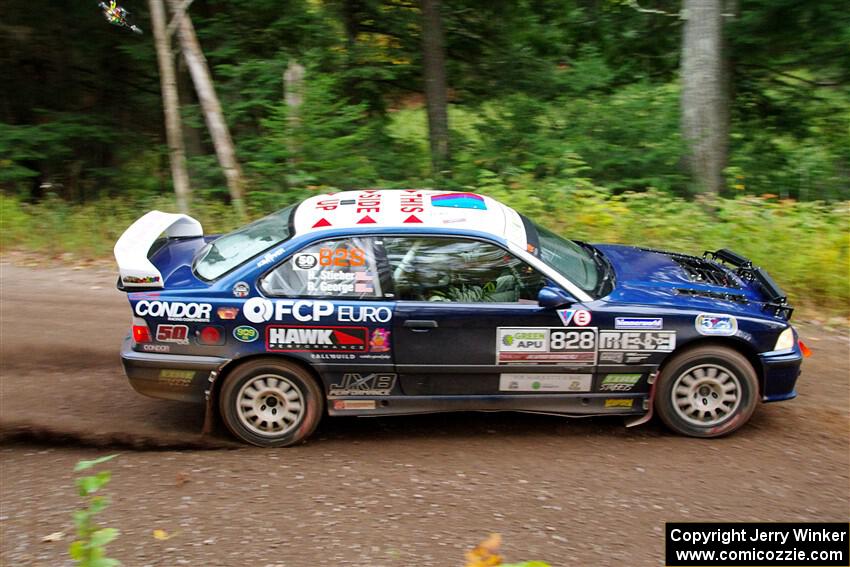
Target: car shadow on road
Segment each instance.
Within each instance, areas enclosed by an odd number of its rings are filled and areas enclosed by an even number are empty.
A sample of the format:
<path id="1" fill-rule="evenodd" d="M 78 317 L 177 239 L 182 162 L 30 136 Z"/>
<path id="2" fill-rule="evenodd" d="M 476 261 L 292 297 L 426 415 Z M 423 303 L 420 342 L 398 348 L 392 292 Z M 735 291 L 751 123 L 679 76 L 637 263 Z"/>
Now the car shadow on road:
<path id="1" fill-rule="evenodd" d="M 573 418 L 553 415 L 518 412 L 460 412 L 456 413 L 439 413 L 422 415 L 366 418 L 338 417 L 323 420 L 313 438 L 323 442 L 379 442 L 406 439 L 436 438 L 443 439 L 484 439 L 495 436 L 501 439 L 522 439 L 593 436 L 604 437 L 650 437 L 668 434 L 662 427 L 653 421 L 636 428 L 626 428 L 622 418 L 612 416 Z"/>

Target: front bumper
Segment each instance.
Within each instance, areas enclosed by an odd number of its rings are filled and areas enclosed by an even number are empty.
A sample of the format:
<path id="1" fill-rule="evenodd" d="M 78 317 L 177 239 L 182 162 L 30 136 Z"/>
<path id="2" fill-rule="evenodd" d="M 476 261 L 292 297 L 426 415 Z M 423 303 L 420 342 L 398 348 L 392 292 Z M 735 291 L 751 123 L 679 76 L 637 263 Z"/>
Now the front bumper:
<path id="1" fill-rule="evenodd" d="M 795 398 L 797 394 L 795 387 L 796 381 L 800 374 L 803 356 L 797 344 L 791 351 L 776 351 L 759 354 L 762 367 L 762 373 L 764 380 L 762 391 L 762 402 L 768 402 L 782 401 Z"/>
<path id="2" fill-rule="evenodd" d="M 137 392 L 150 397 L 197 403 L 205 403 L 205 391 L 208 386 L 208 379 L 211 372 L 222 367 L 229 360 L 217 357 L 150 353 L 133 351 L 133 339 L 128 336 L 123 343 L 121 351 L 122 364 L 131 385 Z"/>

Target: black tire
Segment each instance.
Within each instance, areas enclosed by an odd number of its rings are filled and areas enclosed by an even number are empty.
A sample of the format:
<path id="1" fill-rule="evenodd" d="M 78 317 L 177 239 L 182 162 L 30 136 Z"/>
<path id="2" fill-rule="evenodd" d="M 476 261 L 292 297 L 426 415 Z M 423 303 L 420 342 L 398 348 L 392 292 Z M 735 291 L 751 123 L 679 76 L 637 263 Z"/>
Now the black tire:
<path id="1" fill-rule="evenodd" d="M 284 447 L 303 442 L 313 433 L 321 418 L 323 410 L 323 395 L 314 377 L 298 365 L 289 362 L 270 359 L 262 359 L 245 363 L 227 375 L 219 395 L 219 411 L 226 426 L 233 435 L 244 442 L 262 447 Z"/>
<path id="2" fill-rule="evenodd" d="M 663 422 L 675 432 L 692 437 L 709 438 L 724 436 L 734 432 L 749 421 L 758 403 L 759 395 L 756 373 L 747 358 L 735 350 L 717 345 L 706 345 L 690 349 L 676 355 L 663 367 L 655 393 L 654 407 Z M 729 399 L 735 395 L 735 402 Z"/>

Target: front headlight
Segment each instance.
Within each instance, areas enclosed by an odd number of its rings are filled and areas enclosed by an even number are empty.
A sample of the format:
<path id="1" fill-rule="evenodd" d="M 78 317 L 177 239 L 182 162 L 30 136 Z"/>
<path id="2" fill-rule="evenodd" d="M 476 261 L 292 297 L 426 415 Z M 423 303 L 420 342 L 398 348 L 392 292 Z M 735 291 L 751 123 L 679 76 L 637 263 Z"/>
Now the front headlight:
<path id="1" fill-rule="evenodd" d="M 789 327 L 782 332 L 779 336 L 775 345 L 774 351 L 788 350 L 793 349 L 794 345 L 794 332 L 793 327 Z"/>

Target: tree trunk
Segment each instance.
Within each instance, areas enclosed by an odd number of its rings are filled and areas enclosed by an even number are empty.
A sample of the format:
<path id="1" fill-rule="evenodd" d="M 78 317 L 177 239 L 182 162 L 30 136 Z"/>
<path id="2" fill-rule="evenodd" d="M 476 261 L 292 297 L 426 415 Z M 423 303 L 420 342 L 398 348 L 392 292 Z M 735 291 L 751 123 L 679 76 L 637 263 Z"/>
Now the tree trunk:
<path id="1" fill-rule="evenodd" d="M 180 106 L 184 120 L 182 122 L 183 135 L 186 146 L 186 152 L 187 160 L 208 153 L 205 149 L 205 145 L 202 137 L 201 128 L 195 126 L 186 120 L 186 109 L 196 104 L 196 100 L 193 94 L 193 87 L 192 80 L 185 62 L 181 57 L 176 62 L 178 93 Z M 193 173 L 190 168 L 190 175 Z"/>
<path id="2" fill-rule="evenodd" d="M 423 60 L 426 99 L 432 167 L 432 176 L 438 178 L 448 175 L 450 158 L 447 107 L 447 84 L 446 77 L 444 43 L 440 9 L 440 0 L 421 0 L 422 20 Z"/>
<path id="3" fill-rule="evenodd" d="M 193 80 L 195 87 L 215 149 L 218 160 L 224 172 L 233 206 L 240 217 L 245 217 L 244 198 L 244 178 L 241 168 L 236 158 L 233 142 L 218 99 L 214 87 L 207 64 L 188 14 L 183 14 L 181 18 L 178 12 L 181 4 L 180 0 L 169 0 L 170 5 L 179 18 L 177 28 L 183 54 Z"/>
<path id="4" fill-rule="evenodd" d="M 284 98 L 287 109 L 287 121 L 290 129 L 290 133 L 287 137 L 287 146 L 290 164 L 295 159 L 301 149 L 298 144 L 297 140 L 293 133 L 301 124 L 301 107 L 303 103 L 305 67 L 301 64 L 293 59 L 289 63 L 283 76 L 284 84 Z"/>
<path id="5" fill-rule="evenodd" d="M 688 147 L 687 160 L 698 192 L 719 194 L 725 186 L 723 171 L 726 165 L 728 146 L 729 120 L 729 89 L 726 74 L 723 33 L 723 0 L 684 0 L 683 4 L 685 21 L 682 46 L 681 77 L 682 84 L 681 107 L 682 111 L 681 124 L 683 137 Z"/>
<path id="6" fill-rule="evenodd" d="M 191 191 L 186 164 L 185 151 L 179 108 L 179 99 L 173 57 L 169 37 L 166 31 L 166 12 L 162 0 L 149 0 L 149 7 L 159 66 L 161 86 L 165 119 L 166 135 L 169 151 L 171 172 L 178 210 L 182 213 L 188 214 L 190 209 Z"/>

